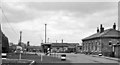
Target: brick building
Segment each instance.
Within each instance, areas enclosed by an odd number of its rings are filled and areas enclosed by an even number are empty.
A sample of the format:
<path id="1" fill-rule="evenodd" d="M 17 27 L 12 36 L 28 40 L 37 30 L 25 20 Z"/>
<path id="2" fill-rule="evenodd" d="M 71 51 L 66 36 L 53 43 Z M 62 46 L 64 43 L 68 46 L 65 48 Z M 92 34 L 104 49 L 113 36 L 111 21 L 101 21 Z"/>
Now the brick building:
<path id="1" fill-rule="evenodd" d="M 94 34 L 90 36 L 83 39 L 82 40 L 83 44 L 82 42 L 83 48 L 82 49 L 84 53 L 94 54 L 98 54 L 101 53 L 106 56 L 113 56 L 114 52 L 114 45 L 116 45 L 119 41 L 120 43 L 119 39 L 120 41 L 120 31 L 116 30 L 116 25 L 114 22 L 113 28 L 108 29 L 104 30 L 104 28 L 101 23 L 100 28 L 101 29 L 97 28 L 97 33 Z"/>
<path id="2" fill-rule="evenodd" d="M 114 45 L 114 56 L 118 58 L 120 58 L 120 44 L 116 44 L 118 45 Z"/>
<path id="3" fill-rule="evenodd" d="M 42 47 L 44 51 L 48 49 L 46 48 L 50 48 L 52 52 L 76 52 L 76 48 L 78 51 L 78 48 L 77 48 L 79 45 L 79 43 L 48 43 L 50 44 L 46 43 L 41 45 L 43 46 Z"/>
<path id="4" fill-rule="evenodd" d="M 27 46 L 26 49 L 27 52 L 41 52 L 42 50 L 41 46 Z"/>
<path id="5" fill-rule="evenodd" d="M 78 45 L 79 47 L 79 43 L 52 43 L 52 49 L 53 51 L 62 52 L 76 52 L 77 50 Z"/>

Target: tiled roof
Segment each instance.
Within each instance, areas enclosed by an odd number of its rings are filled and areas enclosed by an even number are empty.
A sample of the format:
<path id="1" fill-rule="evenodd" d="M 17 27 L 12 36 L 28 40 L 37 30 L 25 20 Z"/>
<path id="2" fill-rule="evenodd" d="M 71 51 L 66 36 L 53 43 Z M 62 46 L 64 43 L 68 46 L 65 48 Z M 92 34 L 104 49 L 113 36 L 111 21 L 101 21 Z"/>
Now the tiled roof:
<path id="1" fill-rule="evenodd" d="M 52 46 L 58 46 L 56 47 L 64 46 L 68 46 L 68 44 L 66 43 L 52 43 Z"/>
<path id="2" fill-rule="evenodd" d="M 52 43 L 52 46 L 60 46 L 58 47 L 63 46 L 67 47 L 70 46 L 76 47 L 75 46 L 80 44 L 78 43 Z"/>
<path id="3" fill-rule="evenodd" d="M 27 48 L 32 49 L 42 49 L 41 46 L 27 46 Z"/>
<path id="4" fill-rule="evenodd" d="M 86 40 L 95 38 L 104 37 L 120 37 L 120 31 L 113 29 L 109 29 L 105 30 L 105 31 L 101 33 L 99 32 L 92 35 L 81 40 Z"/>

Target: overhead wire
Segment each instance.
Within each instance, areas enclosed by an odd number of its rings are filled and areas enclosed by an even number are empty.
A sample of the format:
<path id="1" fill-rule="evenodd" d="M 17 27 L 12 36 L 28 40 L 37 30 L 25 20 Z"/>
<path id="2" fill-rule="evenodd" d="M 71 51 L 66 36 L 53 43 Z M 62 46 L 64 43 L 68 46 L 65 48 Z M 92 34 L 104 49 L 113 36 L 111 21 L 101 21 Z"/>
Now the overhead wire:
<path id="1" fill-rule="evenodd" d="M 2 16 L 3 15 L 5 19 L 7 24 L 9 25 L 11 29 L 15 34 L 17 37 L 18 35 L 12 26 L 9 22 L 8 19 L 3 10 L 2 7 L 0 7 L 2 12 Z"/>

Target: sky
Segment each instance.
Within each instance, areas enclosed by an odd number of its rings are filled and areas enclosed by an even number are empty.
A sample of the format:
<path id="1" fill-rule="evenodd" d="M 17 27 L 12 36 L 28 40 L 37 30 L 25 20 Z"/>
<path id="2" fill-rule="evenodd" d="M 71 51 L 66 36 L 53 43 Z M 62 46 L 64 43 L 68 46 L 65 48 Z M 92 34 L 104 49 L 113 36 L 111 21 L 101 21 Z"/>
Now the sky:
<path id="1" fill-rule="evenodd" d="M 94 0 L 90 2 L 90 0 L 85 0 L 85 2 L 81 0 L 82 1 L 74 0 L 74 3 L 73 0 L 60 0 L 62 1 L 54 0 L 51 1 L 45 0 L 44 1 L 43 3 L 42 0 L 29 0 L 31 1 L 25 0 L 11 0 L 11 3 L 9 0 L 5 0 L 3 1 L 2 2 L 2 6 L 1 6 L 5 16 L 1 12 L 0 14 L 2 14 L 2 21 L 1 19 L 2 30 L 9 40 L 9 42 L 12 42 L 16 44 L 18 43 L 20 34 L 19 33 L 21 30 L 22 32 L 22 42 L 27 43 L 25 42 L 30 41 L 30 45 L 36 45 L 34 46 L 40 45 L 40 44 L 42 41 L 42 39 L 44 43 L 45 24 L 47 24 L 47 38 L 49 38 L 49 42 L 56 42 L 56 40 L 61 43 L 62 38 L 65 41 L 63 42 L 75 43 L 79 43 L 83 42 L 80 40 L 92 34 L 93 34 L 97 32 L 97 27 L 100 27 L 100 24 L 103 24 L 103 26 L 105 29 L 112 28 L 114 21 L 118 26 L 118 0 L 107 0 L 105 1 L 101 0 L 101 2 L 97 1 Z M 48 43 L 48 40 L 47 41 Z"/>

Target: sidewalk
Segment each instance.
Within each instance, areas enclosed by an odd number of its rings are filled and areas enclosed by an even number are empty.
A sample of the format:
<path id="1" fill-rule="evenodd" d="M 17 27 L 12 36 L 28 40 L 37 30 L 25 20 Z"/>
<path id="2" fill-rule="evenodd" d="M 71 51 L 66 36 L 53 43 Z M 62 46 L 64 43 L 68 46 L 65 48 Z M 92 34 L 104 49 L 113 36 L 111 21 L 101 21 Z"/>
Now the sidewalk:
<path id="1" fill-rule="evenodd" d="M 109 57 L 105 56 L 94 55 L 90 55 L 90 56 L 95 57 L 103 58 L 111 60 L 118 61 L 120 62 L 120 58 Z"/>
<path id="2" fill-rule="evenodd" d="M 20 64 L 30 65 L 34 64 L 35 61 L 34 60 L 22 59 L 2 59 L 2 64 L 5 65 L 9 65 L 7 64 L 12 65 L 19 65 L 17 64 L 21 65 Z"/>
<path id="3" fill-rule="evenodd" d="M 62 62 L 63 63 L 60 58 L 57 57 L 47 56 L 42 53 L 38 53 L 39 54 L 24 54 L 20 55 L 23 56 L 20 58 L 25 59 L 34 60 L 36 64 L 37 63 L 61 63 Z M 8 58 L 11 59 L 18 59 L 19 58 L 19 54 L 11 54 L 13 55 L 9 55 Z M 42 60 L 41 62 L 41 58 L 40 54 L 42 55 Z M 64 61 L 68 63 L 70 61 Z"/>

